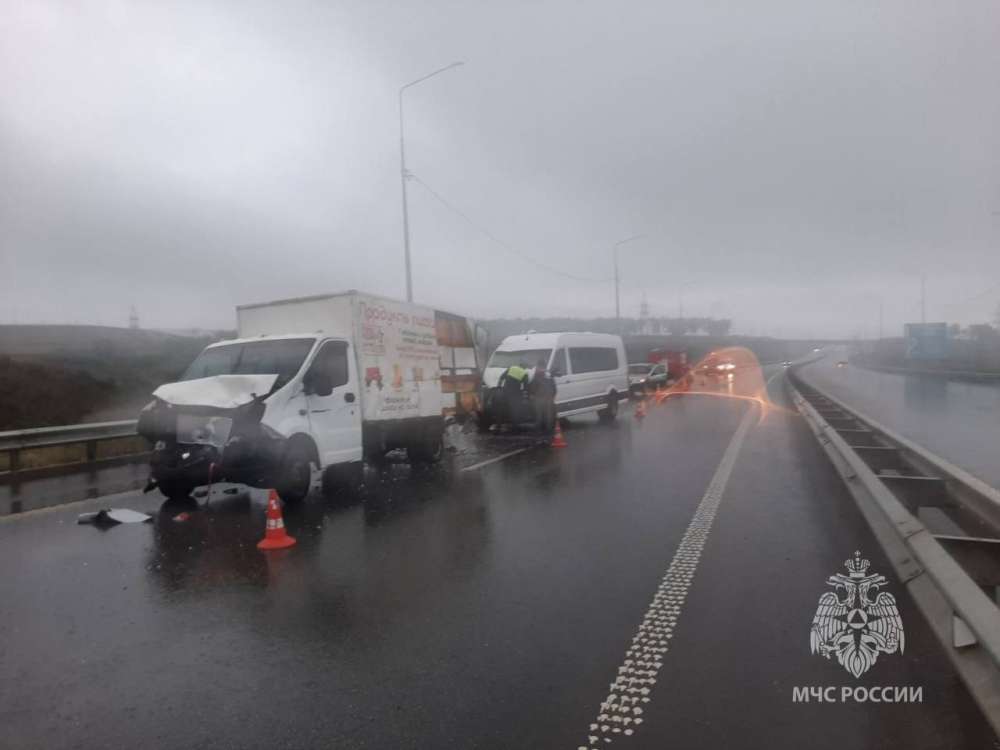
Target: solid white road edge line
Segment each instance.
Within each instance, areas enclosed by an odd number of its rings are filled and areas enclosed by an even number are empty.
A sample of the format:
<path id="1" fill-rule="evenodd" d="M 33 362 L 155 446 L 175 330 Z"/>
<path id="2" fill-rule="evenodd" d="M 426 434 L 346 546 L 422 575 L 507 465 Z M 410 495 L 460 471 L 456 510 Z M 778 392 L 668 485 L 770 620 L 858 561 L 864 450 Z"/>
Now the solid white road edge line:
<path id="1" fill-rule="evenodd" d="M 506 459 L 529 450 L 529 448 L 525 447 L 501 455 L 460 469 L 460 472 L 466 472 L 475 470 L 483 467 Z"/>
<path id="2" fill-rule="evenodd" d="M 754 408 L 749 408 L 739 424 L 702 498 L 629 648 L 598 714 L 596 720 L 589 725 L 588 744 L 580 746 L 578 750 L 591 750 L 609 745 L 614 737 L 631 736 L 643 722 L 644 705 L 649 703 L 651 690 L 660 669 L 706 541 L 741 447 L 753 421 Z"/>

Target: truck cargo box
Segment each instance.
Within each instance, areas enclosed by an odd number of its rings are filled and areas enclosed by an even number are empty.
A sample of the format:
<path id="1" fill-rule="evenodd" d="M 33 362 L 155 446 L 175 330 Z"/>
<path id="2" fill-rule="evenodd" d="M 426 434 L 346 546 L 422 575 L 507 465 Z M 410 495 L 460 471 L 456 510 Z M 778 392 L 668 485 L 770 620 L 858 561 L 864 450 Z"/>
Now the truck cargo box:
<path id="1" fill-rule="evenodd" d="M 239 336 L 248 337 L 294 332 L 340 336 L 356 342 L 355 356 L 363 388 L 361 397 L 364 421 L 371 421 L 440 415 L 473 413 L 476 409 L 479 374 L 472 324 L 464 317 L 422 306 L 351 290 L 347 292 L 241 306 L 237 308 Z"/>

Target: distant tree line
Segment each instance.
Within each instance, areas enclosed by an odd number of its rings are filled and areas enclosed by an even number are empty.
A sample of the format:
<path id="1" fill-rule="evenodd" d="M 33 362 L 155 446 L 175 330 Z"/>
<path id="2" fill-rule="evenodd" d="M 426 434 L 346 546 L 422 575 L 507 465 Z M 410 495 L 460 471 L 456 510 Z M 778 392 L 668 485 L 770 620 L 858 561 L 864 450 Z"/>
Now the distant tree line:
<path id="1" fill-rule="evenodd" d="M 19 361 L 9 356 L 0 355 L 0 431 L 69 424 L 81 421 L 98 404 L 104 404 L 114 397 L 114 385 L 86 373 L 46 363 Z"/>
<path id="2" fill-rule="evenodd" d="M 150 331 L 77 326 L 40 326 L 0 326 L 0 431 L 98 421 L 135 418 L 158 385 L 176 380 L 204 346 L 214 340 L 214 336 L 193 337 L 169 335 Z"/>

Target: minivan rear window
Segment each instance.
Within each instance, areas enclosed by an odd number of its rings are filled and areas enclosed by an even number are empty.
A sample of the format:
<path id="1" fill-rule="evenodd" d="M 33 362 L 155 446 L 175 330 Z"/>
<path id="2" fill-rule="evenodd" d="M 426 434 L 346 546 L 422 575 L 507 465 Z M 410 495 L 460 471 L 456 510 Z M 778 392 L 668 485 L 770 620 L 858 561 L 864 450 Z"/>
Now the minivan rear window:
<path id="1" fill-rule="evenodd" d="M 570 347 L 569 353 L 573 374 L 617 370 L 619 366 L 617 349 L 609 347 Z"/>

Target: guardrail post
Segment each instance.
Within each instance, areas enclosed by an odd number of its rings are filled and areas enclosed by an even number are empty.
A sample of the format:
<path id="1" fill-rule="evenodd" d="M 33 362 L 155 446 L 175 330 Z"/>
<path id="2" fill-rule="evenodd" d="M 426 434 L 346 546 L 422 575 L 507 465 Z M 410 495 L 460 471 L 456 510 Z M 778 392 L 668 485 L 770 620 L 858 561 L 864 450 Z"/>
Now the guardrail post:
<path id="1" fill-rule="evenodd" d="M 9 471 L 12 473 L 16 472 L 20 470 L 20 451 L 15 448 L 8 451 L 9 461 Z"/>
<path id="2" fill-rule="evenodd" d="M 86 461 L 89 463 L 94 463 L 97 459 L 97 440 L 90 440 L 86 442 Z"/>

